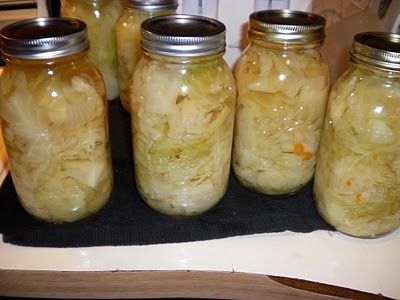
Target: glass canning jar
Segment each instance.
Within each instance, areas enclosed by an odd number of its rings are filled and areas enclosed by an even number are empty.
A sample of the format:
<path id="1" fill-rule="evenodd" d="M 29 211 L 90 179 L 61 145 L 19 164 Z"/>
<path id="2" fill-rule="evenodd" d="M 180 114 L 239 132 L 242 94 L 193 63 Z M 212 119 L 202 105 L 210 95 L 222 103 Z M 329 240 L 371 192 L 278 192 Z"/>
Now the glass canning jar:
<path id="1" fill-rule="evenodd" d="M 314 182 L 314 196 L 317 208 L 324 219 L 338 230 L 347 234 L 359 237 L 376 237 L 391 231 L 400 226 L 400 59 L 400 35 L 375 32 L 357 34 L 354 38 L 351 54 L 351 67 L 338 80 L 330 93 Z"/>
<path id="2" fill-rule="evenodd" d="M 235 67 L 236 84 L 238 92 L 232 162 L 234 172 L 241 184 L 260 193 L 272 195 L 281 195 L 296 192 L 312 179 L 324 116 L 329 86 L 329 72 L 326 60 L 320 51 L 324 38 L 325 19 L 315 14 L 286 10 L 257 11 L 250 15 L 249 38 L 250 43 Z"/>
<path id="3" fill-rule="evenodd" d="M 88 42 L 86 35 L 86 25 L 79 20 L 63 18 L 38 18 L 11 24 L 1 30 L 2 56 L 6 64 L 0 79 L 0 113 L 2 129 L 10 164 L 12 177 L 19 200 L 28 213 L 39 219 L 51 222 L 70 222 L 79 220 L 95 213 L 103 207 L 108 200 L 112 187 L 112 170 L 108 135 L 107 106 L 104 84 L 100 74 L 87 57 Z"/>
<path id="4" fill-rule="evenodd" d="M 140 29 L 141 23 L 145 20 L 152 17 L 174 13 L 178 5 L 177 0 L 147 0 L 143 1 L 135 0 L 125 0 L 124 5 L 124 11 L 122 16 L 118 21 L 116 25 L 117 56 L 118 58 L 118 69 L 120 92 L 120 99 L 123 106 L 126 111 L 129 111 L 129 91 L 132 81 L 133 70 L 142 55 L 142 52 L 140 48 L 140 38 L 141 40 Z"/>
<path id="5" fill-rule="evenodd" d="M 220 22 L 209 18 L 186 15 L 170 15 L 148 19 L 142 23 L 142 47 L 144 53 L 135 70 L 133 81 L 134 87 L 130 102 L 131 107 L 135 177 L 138 191 L 146 203 L 159 212 L 177 216 L 191 216 L 201 214 L 216 205 L 226 192 L 229 174 L 234 118 L 235 94 L 234 78 L 222 57 L 225 49 L 225 26 Z"/>
<path id="6" fill-rule="evenodd" d="M 88 36 L 90 43 L 89 57 L 100 71 L 104 80 L 108 99 L 113 100 L 118 98 L 119 94 L 118 71 L 116 43 L 115 26 L 123 11 L 122 0 L 61 0 L 61 7 L 60 12 L 61 16 L 79 19 L 86 23 L 88 32 Z"/>

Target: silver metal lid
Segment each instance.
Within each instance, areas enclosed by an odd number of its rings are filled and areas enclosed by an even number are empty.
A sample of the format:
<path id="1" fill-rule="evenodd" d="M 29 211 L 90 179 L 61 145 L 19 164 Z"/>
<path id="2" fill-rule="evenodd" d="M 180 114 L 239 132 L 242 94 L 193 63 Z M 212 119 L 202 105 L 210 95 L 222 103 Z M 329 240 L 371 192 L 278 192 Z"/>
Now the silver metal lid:
<path id="1" fill-rule="evenodd" d="M 178 6 L 178 1 L 176 0 L 125 0 L 124 2 L 124 6 L 129 8 L 146 11 L 168 10 L 176 10 Z"/>
<path id="2" fill-rule="evenodd" d="M 381 32 L 365 32 L 357 34 L 354 38 L 350 55 L 351 59 L 356 61 L 360 61 L 379 67 L 396 71 L 400 71 L 400 34 Z"/>
<path id="3" fill-rule="evenodd" d="M 142 37 L 141 46 L 144 51 L 148 51 L 152 53 L 178 57 L 192 57 L 203 56 L 225 52 L 225 28 L 224 24 L 216 20 L 206 17 L 190 15 L 181 15 L 177 14 L 152 18 L 147 20 L 142 23 L 141 28 Z"/>
<path id="4" fill-rule="evenodd" d="M 58 58 L 74 54 L 89 48 L 86 24 L 80 20 L 69 18 L 35 18 L 13 23 L 3 28 L 0 33 L 1 45 L 2 43 L 1 51 L 3 55 L 14 58 L 40 60 Z"/>
<path id="5" fill-rule="evenodd" d="M 249 30 L 250 37 L 274 43 L 281 43 L 298 44 L 323 42 L 325 35 L 324 31 L 325 25 L 325 19 L 321 16 L 316 14 L 299 11 L 283 10 L 264 10 L 262 11 L 256 11 L 250 15 Z"/>

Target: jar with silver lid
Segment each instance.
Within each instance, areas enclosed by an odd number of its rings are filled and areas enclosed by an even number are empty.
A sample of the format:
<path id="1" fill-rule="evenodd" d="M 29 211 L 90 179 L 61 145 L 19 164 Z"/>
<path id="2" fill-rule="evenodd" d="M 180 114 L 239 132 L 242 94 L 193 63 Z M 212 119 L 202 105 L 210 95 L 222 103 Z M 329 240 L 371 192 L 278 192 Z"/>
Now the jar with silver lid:
<path id="1" fill-rule="evenodd" d="M 178 5 L 178 0 L 125 0 L 124 5 L 124 11 L 122 16 L 118 21 L 116 25 L 117 56 L 118 58 L 118 69 L 120 92 L 120 99 L 123 106 L 126 111 L 130 111 L 129 102 L 129 91 L 131 87 L 133 71 L 142 54 L 140 47 L 140 41 L 141 37 L 140 30 L 141 23 L 145 20 L 152 17 L 170 14 L 174 13 Z"/>
<path id="2" fill-rule="evenodd" d="M 314 196 L 317 208 L 323 218 L 338 230 L 347 234 L 359 237 L 373 238 L 389 232 L 400 226 L 400 60 L 400 35 L 392 33 L 368 32 L 357 34 L 354 38 L 350 58 L 351 64 L 349 70 L 338 79 L 330 93 L 314 182 Z"/>
<path id="3" fill-rule="evenodd" d="M 108 133 L 107 102 L 104 84 L 100 74 L 88 58 L 87 53 L 89 47 L 85 24 L 79 20 L 66 18 L 37 18 L 14 23 L 3 28 L 0 35 L 2 46 L 2 56 L 6 63 L 0 79 L 0 115 L 3 135 L 10 163 L 12 177 L 19 200 L 28 213 L 41 220 L 58 223 L 77 221 L 97 212 L 105 205 L 111 193 L 113 178 Z"/>
<path id="4" fill-rule="evenodd" d="M 132 92 L 130 102 L 131 107 L 135 177 L 138 191 L 146 203 L 159 212 L 177 216 L 192 216 L 200 214 L 215 206 L 226 192 L 229 174 L 235 103 L 235 92 L 234 78 L 222 57 L 225 50 L 225 26 L 219 21 L 204 17 L 187 15 L 168 15 L 149 19 L 143 22 L 141 27 L 143 55 L 134 71 Z"/>
<path id="5" fill-rule="evenodd" d="M 117 21 L 121 17 L 123 10 L 122 0 L 61 0 L 61 4 L 60 13 L 62 17 L 67 17 L 79 19 L 83 21 L 87 24 L 88 32 L 88 36 L 90 43 L 89 57 L 100 71 L 103 77 L 105 83 L 108 100 L 114 100 L 118 98 L 119 94 L 118 71 L 116 43 L 115 28 Z"/>
<path id="6" fill-rule="evenodd" d="M 282 195 L 296 192 L 309 182 L 313 176 L 325 110 L 329 86 L 329 72 L 326 60 L 319 50 L 324 40 L 325 19 L 315 14 L 285 10 L 256 11 L 250 15 L 249 36 L 250 43 L 236 65 L 235 72 L 238 94 L 236 113 L 233 154 L 233 169 L 238 180 L 245 186 L 260 193 L 272 195 Z"/>

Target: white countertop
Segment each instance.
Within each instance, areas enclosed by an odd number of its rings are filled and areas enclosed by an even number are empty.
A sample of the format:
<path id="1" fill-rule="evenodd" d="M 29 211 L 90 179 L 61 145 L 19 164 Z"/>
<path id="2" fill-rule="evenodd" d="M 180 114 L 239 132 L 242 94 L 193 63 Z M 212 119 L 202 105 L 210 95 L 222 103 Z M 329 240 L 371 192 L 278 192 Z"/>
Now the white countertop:
<path id="1" fill-rule="evenodd" d="M 0 242 L 0 269 L 25 270 L 84 271 L 149 270 L 181 270 L 241 272 L 291 277 L 340 286 L 400 299 L 400 283 L 398 273 L 400 269 L 400 229 L 384 237 L 369 240 L 353 238 L 336 232 L 318 231 L 304 234 L 291 232 L 260 234 L 205 241 L 144 246 L 93 247 L 83 248 L 41 248 L 21 247 Z"/>

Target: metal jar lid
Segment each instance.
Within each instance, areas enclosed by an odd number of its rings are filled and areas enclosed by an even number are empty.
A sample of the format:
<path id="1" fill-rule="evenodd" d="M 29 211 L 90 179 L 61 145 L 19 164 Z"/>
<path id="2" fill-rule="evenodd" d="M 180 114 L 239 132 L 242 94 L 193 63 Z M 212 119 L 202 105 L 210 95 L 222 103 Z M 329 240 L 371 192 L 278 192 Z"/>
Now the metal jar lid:
<path id="1" fill-rule="evenodd" d="M 176 0 L 125 0 L 124 2 L 124 6 L 129 8 L 146 11 L 168 10 L 176 10 L 178 6 L 178 1 Z"/>
<path id="2" fill-rule="evenodd" d="M 313 43 L 323 42 L 325 35 L 324 31 L 325 27 L 325 19 L 321 16 L 316 14 L 299 11 L 283 10 L 265 10 L 261 11 L 256 11 L 250 15 L 249 30 L 250 37 L 265 41 L 276 43 L 296 44 Z"/>
<path id="3" fill-rule="evenodd" d="M 58 58 L 74 54 L 89 48 L 86 24 L 80 20 L 69 18 L 35 18 L 13 23 L 3 28 L 0 33 L 0 38 L 2 46 L 1 51 L 4 56 L 21 59 L 25 59 L 40 60 Z"/>
<path id="4" fill-rule="evenodd" d="M 400 34 L 381 32 L 366 32 L 355 35 L 352 46 L 350 56 L 353 61 L 360 61 L 379 67 L 396 71 L 400 71 Z"/>
<path id="5" fill-rule="evenodd" d="M 175 14 L 173 15 L 162 16 L 149 19 L 142 23 L 141 28 L 142 39 L 141 44 L 142 49 L 152 53 L 177 57 L 193 57 L 210 55 L 224 52 L 225 48 L 225 28 L 224 24 L 216 20 L 209 18 L 200 16 Z"/>

